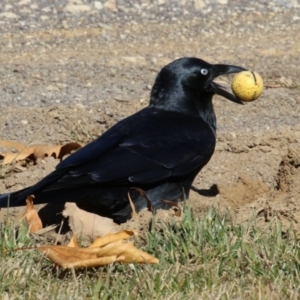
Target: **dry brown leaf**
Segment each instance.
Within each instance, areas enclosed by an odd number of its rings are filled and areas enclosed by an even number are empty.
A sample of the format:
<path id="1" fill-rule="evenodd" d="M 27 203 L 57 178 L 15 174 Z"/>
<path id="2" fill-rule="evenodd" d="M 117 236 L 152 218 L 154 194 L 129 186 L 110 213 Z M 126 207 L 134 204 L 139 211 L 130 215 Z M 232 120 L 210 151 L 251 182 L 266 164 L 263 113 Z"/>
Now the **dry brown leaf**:
<path id="1" fill-rule="evenodd" d="M 97 239 L 89 248 L 79 248 L 67 246 L 61 246 L 51 245 L 38 247 L 37 249 L 43 253 L 52 261 L 59 266 L 66 268 L 72 268 L 95 267 L 110 264 L 114 262 L 135 263 L 148 263 L 155 264 L 159 263 L 159 260 L 151 255 L 135 247 L 132 242 L 123 241 L 136 233 L 133 231 L 123 231 L 118 233 L 108 235 L 110 236 Z M 105 246 L 96 246 L 97 243 Z M 98 241 L 102 239 L 104 241 Z"/>
<path id="2" fill-rule="evenodd" d="M 125 240 L 137 234 L 137 231 L 127 230 L 126 230 L 115 233 L 110 233 L 103 237 L 96 239 L 88 248 L 80 248 L 77 242 L 76 235 L 72 238 L 67 246 L 48 245 L 35 248 L 46 255 L 49 259 L 57 265 L 64 268 L 72 268 L 95 267 L 110 264 L 114 262 L 131 263 L 158 264 L 159 260 L 151 255 L 135 247 L 132 242 L 126 242 Z M 42 227 L 42 223 L 33 205 L 34 196 L 30 196 L 26 199 L 27 207 L 24 215 L 30 226 L 30 232 L 34 232 L 40 230 Z M 67 203 L 67 207 L 76 212 L 81 211 L 74 203 Z"/>
<path id="3" fill-rule="evenodd" d="M 81 261 L 85 262 L 84 261 L 97 258 L 96 254 L 98 250 L 97 248 L 76 248 L 64 246 L 50 245 L 45 245 L 47 246 L 43 246 L 37 247 L 37 250 L 41 251 L 43 253 L 52 261 L 59 266 L 67 268 L 69 264 L 77 263 Z"/>
<path id="4" fill-rule="evenodd" d="M 66 203 L 65 208 L 63 212 L 63 217 L 69 217 L 69 225 L 73 233 L 79 237 L 82 244 L 85 245 L 89 245 L 96 238 L 100 236 L 104 236 L 110 233 L 116 232 L 120 231 L 119 225 L 115 224 L 112 219 L 99 216 L 99 215 L 88 212 L 81 209 L 74 203 Z"/>
<path id="5" fill-rule="evenodd" d="M 53 145 L 39 144 L 28 146 L 27 147 L 14 141 L 2 140 L 0 143 L 3 147 L 14 147 L 20 152 L 16 153 L 9 152 L 7 153 L 0 153 L 0 158 L 4 158 L 2 165 L 8 164 L 15 160 L 17 161 L 26 159 L 30 159 L 34 161 L 38 160 L 43 158 L 53 156 L 51 157 L 57 158 L 61 160 L 65 155 L 69 154 L 73 151 L 77 150 L 83 146 L 77 143 L 69 143 L 63 146 L 59 145 Z"/>
<path id="6" fill-rule="evenodd" d="M 137 236 L 137 232 L 136 231 L 124 230 L 117 233 L 111 233 L 106 235 L 106 236 L 98 238 L 89 246 L 89 248 L 94 247 L 101 247 L 118 240 L 124 240 L 128 239 L 133 236 Z"/>
<path id="7" fill-rule="evenodd" d="M 34 197 L 32 196 L 28 196 L 26 200 L 26 208 L 25 212 L 23 216 L 27 221 L 29 225 L 29 231 L 32 233 L 36 232 L 43 228 L 43 226 L 40 217 L 39 217 L 37 212 L 34 207 L 33 202 Z"/>
<path id="8" fill-rule="evenodd" d="M 67 245 L 67 247 L 78 248 L 79 248 L 79 245 L 77 241 L 76 235 L 73 235 L 73 236 Z"/>
<path id="9" fill-rule="evenodd" d="M 137 216 L 139 214 L 137 214 L 135 206 L 132 200 L 129 191 L 128 193 L 128 197 L 130 206 L 132 211 L 131 212 L 131 218 L 133 218 Z"/>
<path id="10" fill-rule="evenodd" d="M 123 257 L 110 256 L 108 257 L 103 257 L 90 259 L 83 261 L 79 261 L 71 263 L 68 263 L 63 266 L 65 268 L 75 268 L 92 267 L 96 267 L 101 266 L 108 265 L 115 262 L 121 262 L 123 259 Z"/>
<path id="11" fill-rule="evenodd" d="M 98 257 L 108 256 L 112 256 L 117 255 L 117 257 L 122 256 L 125 258 L 121 261 L 127 263 L 149 263 L 156 264 L 160 261 L 159 260 L 151 255 L 137 248 L 133 245 L 133 242 L 127 242 L 123 240 L 119 240 L 112 243 L 106 245 L 102 247 L 98 248 L 99 250 L 97 254 Z M 96 249 L 94 248 L 88 248 L 91 249 Z"/>
<path id="12" fill-rule="evenodd" d="M 58 158 L 58 156 L 61 146 L 59 145 L 50 145 L 42 144 L 38 144 L 30 147 L 31 148 L 35 159 L 41 159 L 45 157 L 48 157 L 53 156 L 54 158 Z"/>
<path id="13" fill-rule="evenodd" d="M 0 154 L 0 158 L 4 158 L 3 159 L 2 165 L 5 165 L 10 163 L 15 160 L 17 161 L 26 159 L 27 158 L 34 160 L 34 156 L 31 148 L 24 148 L 22 152 L 14 153 L 15 152 L 2 153 Z"/>
<path id="14" fill-rule="evenodd" d="M 11 147 L 17 149 L 18 151 L 22 151 L 22 150 L 27 147 L 26 146 L 18 142 L 10 140 L 0 140 L 0 145 L 5 148 L 7 148 Z"/>
<path id="15" fill-rule="evenodd" d="M 63 146 L 59 145 L 47 145 L 43 144 L 35 145 L 31 146 L 35 159 L 43 158 L 52 156 L 53 157 L 61 160 L 65 155 L 69 154 L 73 151 L 77 150 L 82 147 L 80 144 L 76 143 L 69 143 Z"/>
<path id="16" fill-rule="evenodd" d="M 61 161 L 62 159 L 65 155 L 69 154 L 74 151 L 79 149 L 82 148 L 82 145 L 78 144 L 80 143 L 76 143 L 72 142 L 74 143 L 69 143 L 62 146 L 61 146 L 58 156 L 58 157 Z"/>

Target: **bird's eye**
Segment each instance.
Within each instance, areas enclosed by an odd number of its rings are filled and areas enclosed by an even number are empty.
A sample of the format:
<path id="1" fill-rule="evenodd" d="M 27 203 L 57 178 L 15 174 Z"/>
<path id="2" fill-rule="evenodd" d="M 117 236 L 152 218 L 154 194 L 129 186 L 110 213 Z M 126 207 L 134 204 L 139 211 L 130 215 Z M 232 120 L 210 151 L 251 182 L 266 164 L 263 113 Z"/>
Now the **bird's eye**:
<path id="1" fill-rule="evenodd" d="M 200 71 L 202 75 L 207 75 L 208 73 L 208 69 L 204 68 L 200 70 Z"/>

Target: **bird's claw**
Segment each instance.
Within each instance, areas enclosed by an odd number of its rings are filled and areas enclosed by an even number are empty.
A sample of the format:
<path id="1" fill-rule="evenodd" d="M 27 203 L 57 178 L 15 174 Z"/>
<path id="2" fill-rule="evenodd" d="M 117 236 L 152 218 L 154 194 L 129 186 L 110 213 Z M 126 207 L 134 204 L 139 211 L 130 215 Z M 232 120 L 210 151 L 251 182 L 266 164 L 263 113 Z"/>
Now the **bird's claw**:
<path id="1" fill-rule="evenodd" d="M 148 197 L 145 191 L 140 188 L 136 187 L 132 187 L 130 188 L 134 189 L 139 192 L 142 197 L 144 197 L 147 202 L 147 207 L 148 211 L 154 212 L 154 208 L 151 201 Z"/>

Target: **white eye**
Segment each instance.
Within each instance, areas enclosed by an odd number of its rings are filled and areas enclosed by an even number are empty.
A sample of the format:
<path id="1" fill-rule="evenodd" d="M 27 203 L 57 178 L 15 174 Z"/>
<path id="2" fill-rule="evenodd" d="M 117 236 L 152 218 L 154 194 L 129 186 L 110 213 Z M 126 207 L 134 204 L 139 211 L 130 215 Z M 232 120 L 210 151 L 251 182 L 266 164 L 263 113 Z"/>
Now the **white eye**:
<path id="1" fill-rule="evenodd" d="M 207 75 L 208 73 L 208 69 L 207 69 L 204 68 L 200 70 L 201 74 L 203 75 Z"/>

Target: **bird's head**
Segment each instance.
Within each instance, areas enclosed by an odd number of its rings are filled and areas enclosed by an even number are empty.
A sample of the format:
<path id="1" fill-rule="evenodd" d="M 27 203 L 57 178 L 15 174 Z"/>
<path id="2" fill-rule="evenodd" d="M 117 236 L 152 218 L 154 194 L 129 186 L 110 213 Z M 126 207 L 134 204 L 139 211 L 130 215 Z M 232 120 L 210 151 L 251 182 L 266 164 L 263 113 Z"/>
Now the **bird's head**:
<path id="1" fill-rule="evenodd" d="M 224 89 L 218 84 L 212 81 L 219 76 L 244 71 L 245 69 L 237 66 L 221 64 L 210 64 L 200 59 L 191 57 L 186 57 L 175 60 L 163 68 L 159 73 L 155 81 L 151 94 L 150 106 L 153 106 L 157 108 L 178 111 L 190 114 L 199 114 L 208 113 L 210 106 L 213 114 L 212 98 L 214 94 L 220 95 L 229 100 L 239 104 L 244 104 L 232 94 Z"/>

